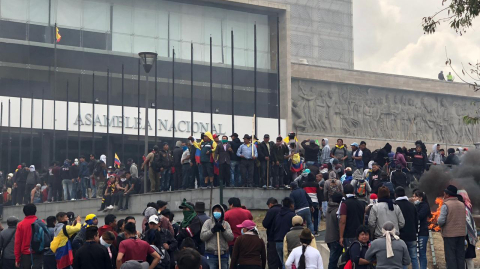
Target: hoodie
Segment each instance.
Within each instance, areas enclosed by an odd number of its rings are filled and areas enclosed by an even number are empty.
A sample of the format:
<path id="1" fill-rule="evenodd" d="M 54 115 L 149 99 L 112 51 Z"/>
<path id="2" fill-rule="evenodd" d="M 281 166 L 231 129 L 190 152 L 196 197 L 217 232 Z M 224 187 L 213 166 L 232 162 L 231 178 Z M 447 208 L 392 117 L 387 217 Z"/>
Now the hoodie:
<path id="1" fill-rule="evenodd" d="M 368 182 L 363 176 L 362 172 L 360 170 L 356 170 L 353 174 L 353 179 L 350 184 L 354 187 L 355 194 L 358 200 L 364 201 L 367 205 L 369 203 L 369 199 L 371 191 L 372 191 L 371 187 Z M 364 184 L 365 182 L 365 195 L 361 196 L 358 192 L 358 187 L 359 187 Z"/>
<path id="2" fill-rule="evenodd" d="M 279 214 L 276 216 L 273 227 L 274 241 L 277 242 L 283 242 L 284 240 L 285 235 L 289 232 L 292 226 L 292 219 L 295 215 L 295 213 L 292 209 L 284 207 L 283 206 L 280 210 Z"/>
<path id="3" fill-rule="evenodd" d="M 219 237 L 221 256 L 227 253 L 229 249 L 228 243 L 234 239 L 234 236 L 229 223 L 224 220 L 224 210 L 222 206 L 217 204 L 212 207 L 211 212 L 212 217 L 203 224 L 200 236 L 200 238 L 205 244 L 205 253 L 207 254 L 218 255 L 218 249 L 216 232 L 212 232 L 212 230 L 217 224 L 223 226 L 224 231 L 219 231 Z M 219 220 L 216 220 L 213 216 L 213 210 L 218 207 L 221 211 L 221 216 Z"/>
<path id="4" fill-rule="evenodd" d="M 64 268 L 69 266 L 73 264 L 73 255 L 71 245 L 68 245 L 70 238 L 81 230 L 81 223 L 77 223 L 75 226 L 67 225 L 65 229 L 68 237 L 63 232 L 64 223 L 56 223 L 54 230 L 54 236 L 55 236 L 50 245 L 50 249 L 55 253 L 55 257 L 57 262 L 57 268 Z"/>
<path id="5" fill-rule="evenodd" d="M 323 164 L 327 163 L 328 164 L 331 158 L 330 155 L 330 151 L 331 151 L 330 147 L 328 143 L 328 139 L 327 138 L 323 138 L 324 142 L 325 140 L 325 145 L 322 150 L 321 155 L 320 162 Z"/>
<path id="6" fill-rule="evenodd" d="M 443 163 L 442 159 L 442 155 L 438 152 L 437 148 L 438 144 L 434 144 L 432 148 L 432 151 L 429 156 L 428 160 L 432 163 L 434 163 L 438 165 Z"/>
<path id="7" fill-rule="evenodd" d="M 328 202 L 328 205 L 326 215 L 326 227 L 327 227 L 325 235 L 325 243 L 330 243 L 334 242 L 339 241 L 340 238 L 339 223 L 336 213 L 338 211 L 339 207 L 339 203 L 337 203 L 330 201 L 332 202 Z"/>
<path id="8" fill-rule="evenodd" d="M 213 157 L 212 153 L 213 154 L 216 148 L 216 143 L 213 138 L 212 134 L 209 132 L 205 132 L 205 134 L 203 134 L 211 140 L 208 142 L 202 141 L 201 146 L 200 162 L 211 162 L 211 156 Z"/>

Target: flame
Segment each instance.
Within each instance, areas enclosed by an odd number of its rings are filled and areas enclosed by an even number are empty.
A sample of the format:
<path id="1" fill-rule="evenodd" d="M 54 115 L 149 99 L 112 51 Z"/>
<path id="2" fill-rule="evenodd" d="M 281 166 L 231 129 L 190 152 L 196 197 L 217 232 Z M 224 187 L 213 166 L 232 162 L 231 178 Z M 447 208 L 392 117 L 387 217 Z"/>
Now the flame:
<path id="1" fill-rule="evenodd" d="M 438 206 L 437 210 L 431 212 L 432 216 L 432 217 L 428 219 L 428 220 L 430 224 L 428 227 L 429 229 L 437 232 L 441 230 L 442 229 L 438 226 L 437 222 L 441 212 L 441 208 L 443 204 L 443 197 L 437 197 L 435 200 L 435 204 L 439 205 Z"/>

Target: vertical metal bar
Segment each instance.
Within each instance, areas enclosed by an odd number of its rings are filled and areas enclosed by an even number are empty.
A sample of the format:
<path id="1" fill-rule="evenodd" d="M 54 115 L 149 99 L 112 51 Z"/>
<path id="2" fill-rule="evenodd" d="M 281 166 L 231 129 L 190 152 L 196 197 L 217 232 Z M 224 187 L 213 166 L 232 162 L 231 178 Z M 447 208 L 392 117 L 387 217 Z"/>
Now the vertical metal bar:
<path id="1" fill-rule="evenodd" d="M 236 132 L 235 131 L 235 105 L 234 98 L 235 94 L 234 85 L 234 34 L 232 29 L 231 32 L 231 76 L 231 87 L 232 95 L 231 100 L 232 98 L 231 104 L 232 102 L 232 133 Z"/>
<path id="2" fill-rule="evenodd" d="M 221 28 L 221 52 L 222 60 L 222 64 L 224 64 L 224 45 L 223 41 L 224 43 L 223 36 L 223 20 L 221 20 L 221 26 L 220 24 Z"/>
<path id="3" fill-rule="evenodd" d="M 194 82 L 193 77 L 193 42 L 191 42 L 191 100 L 190 105 L 191 115 L 191 120 L 190 124 L 191 124 L 190 128 L 191 136 L 193 136 L 193 125 L 194 127 L 193 120 L 194 120 L 193 115 L 193 80 Z"/>
<path id="4" fill-rule="evenodd" d="M 173 129 L 172 127 L 172 138 L 174 142 L 175 136 L 175 50 L 173 47 L 172 54 L 173 52 L 172 63 L 172 122 Z"/>
<path id="5" fill-rule="evenodd" d="M 54 40 L 54 78 L 53 99 L 54 103 L 53 112 L 53 159 L 51 160 L 56 160 L 56 101 L 57 81 L 57 41 L 56 37 L 57 23 L 55 23 L 54 28 L 53 38 Z"/>
<path id="6" fill-rule="evenodd" d="M 156 59 L 155 62 L 155 98 L 154 102 L 155 106 L 154 105 L 155 113 L 155 145 L 157 145 L 157 141 L 158 135 L 157 131 L 158 129 L 157 125 L 158 119 L 158 107 L 157 109 L 158 101 L 158 88 L 157 86 L 158 82 L 158 78 L 157 65 L 158 59 Z"/>
<path id="7" fill-rule="evenodd" d="M 92 153 L 90 154 L 94 154 L 95 157 L 95 118 L 95 74 L 93 71 L 92 78 Z"/>
<path id="8" fill-rule="evenodd" d="M 32 91 L 31 98 L 31 113 L 30 132 L 30 158 L 29 160 L 30 164 L 33 164 L 33 126 L 34 108 L 34 95 Z M 1 125 L 1 118 L 0 120 L 0 127 Z M 3 107 L 3 102 L 2 104 L 2 109 Z M 0 140 L 1 142 L 1 137 Z M 1 160 L 0 163 L 1 165 Z M 0 151 L 1 153 L 1 149 Z"/>
<path id="9" fill-rule="evenodd" d="M 69 81 L 67 81 L 66 96 L 67 105 L 66 112 L 66 159 L 68 159 L 69 151 Z"/>
<path id="10" fill-rule="evenodd" d="M 45 92 L 45 88 L 43 88 L 42 91 L 42 111 L 41 128 L 41 141 L 42 155 L 42 159 L 44 155 L 44 106 Z M 48 159 L 47 162 L 48 164 Z"/>
<path id="11" fill-rule="evenodd" d="M 19 160 L 18 162 L 19 164 L 22 163 L 22 116 L 23 104 L 23 100 L 20 96 L 20 104 L 19 108 L 20 110 L 19 117 L 20 115 L 19 128 L 20 126 L 19 131 Z"/>
<path id="12" fill-rule="evenodd" d="M 125 158 L 125 149 L 124 130 L 125 119 L 124 112 L 124 64 L 122 64 L 122 80 L 121 89 L 122 93 L 121 97 L 122 107 L 122 157 L 120 158 Z"/>
<path id="13" fill-rule="evenodd" d="M 11 167 L 11 101 L 9 98 L 8 109 L 8 165 L 6 171 L 10 171 Z"/>
<path id="14" fill-rule="evenodd" d="M 213 93 L 213 89 L 212 70 L 212 38 L 210 35 L 210 132 L 213 133 Z"/>
<path id="15" fill-rule="evenodd" d="M 80 77 L 79 75 L 78 82 L 78 106 L 77 125 L 78 129 L 77 130 L 78 148 L 78 158 L 80 158 L 81 154 L 81 143 L 80 134 L 81 120 L 80 122 L 81 116 L 81 88 Z"/>
<path id="16" fill-rule="evenodd" d="M 109 134 L 110 126 L 110 106 L 109 108 L 110 102 L 109 96 L 110 94 L 110 73 L 108 68 L 107 70 L 107 145 L 106 149 L 107 148 L 106 152 L 107 156 L 111 156 L 110 153 L 110 132 Z"/>
<path id="17" fill-rule="evenodd" d="M 3 102 L 1 102 L 0 107 L 0 171 L 3 167 Z"/>
<path id="18" fill-rule="evenodd" d="M 148 129 L 149 131 L 148 124 L 148 111 L 149 107 L 148 103 L 149 103 L 148 99 L 149 91 L 149 87 L 148 83 L 149 78 L 149 74 L 147 71 L 146 76 L 146 84 L 145 103 L 145 139 L 144 144 L 145 142 L 144 149 L 144 156 L 146 157 L 148 154 L 148 146 L 149 142 L 148 137 Z M 147 182 L 148 168 L 146 165 L 144 168 L 144 193 L 147 193 Z"/>
<path id="19" fill-rule="evenodd" d="M 255 115 L 254 119 L 255 135 L 257 134 L 257 89 L 257 36 L 256 23 L 255 21 L 254 28 L 254 115 Z"/>
<path id="20" fill-rule="evenodd" d="M 280 61 L 279 56 L 280 58 L 279 47 L 279 17 L 277 17 L 277 96 L 278 122 L 278 131 L 280 136 L 281 134 L 281 128 L 280 103 Z"/>
<path id="21" fill-rule="evenodd" d="M 142 158 L 141 159 L 140 142 L 140 59 L 138 59 L 138 67 L 137 86 L 137 103 L 138 101 L 137 108 L 137 132 L 137 152 L 139 159 L 138 165 L 139 163 L 140 165 Z M 145 178 L 148 175 L 144 175 Z"/>
<path id="22" fill-rule="evenodd" d="M 167 48 L 167 57 L 170 57 L 170 12 L 168 12 L 167 23 L 167 43 L 168 41 Z"/>

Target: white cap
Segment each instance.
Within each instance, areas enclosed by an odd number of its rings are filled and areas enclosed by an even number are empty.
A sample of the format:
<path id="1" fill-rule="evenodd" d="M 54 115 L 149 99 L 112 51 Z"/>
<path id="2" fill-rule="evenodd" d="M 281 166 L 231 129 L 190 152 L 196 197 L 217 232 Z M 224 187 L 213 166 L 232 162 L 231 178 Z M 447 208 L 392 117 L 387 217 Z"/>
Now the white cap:
<path id="1" fill-rule="evenodd" d="M 159 223 L 159 219 L 157 215 L 153 215 L 149 217 L 149 219 L 148 223 L 153 223 L 157 224 Z"/>

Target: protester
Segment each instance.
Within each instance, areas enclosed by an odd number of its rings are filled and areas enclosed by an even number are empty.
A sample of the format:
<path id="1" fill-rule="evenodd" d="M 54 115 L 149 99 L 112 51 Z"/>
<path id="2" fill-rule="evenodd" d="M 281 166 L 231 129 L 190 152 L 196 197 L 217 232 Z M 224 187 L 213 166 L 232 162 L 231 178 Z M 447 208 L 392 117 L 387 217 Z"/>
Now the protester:
<path id="1" fill-rule="evenodd" d="M 104 221 L 104 223 L 106 224 L 99 228 L 98 233 L 99 231 L 99 236 L 102 236 L 104 232 L 109 231 L 113 232 L 115 235 L 116 237 L 117 235 L 116 231 L 117 223 L 116 216 L 112 214 L 109 214 L 105 216 Z"/>
<path id="2" fill-rule="evenodd" d="M 206 221 L 203 225 L 200 236 L 201 240 L 205 242 L 205 255 L 207 258 L 207 262 L 211 268 L 217 268 L 226 269 L 228 268 L 229 252 L 228 242 L 232 241 L 234 237 L 232 230 L 228 222 L 224 220 L 225 214 L 222 206 L 218 204 L 212 207 L 212 218 Z M 220 258 L 221 266 L 217 263 L 219 262 L 218 255 Z"/>
<path id="3" fill-rule="evenodd" d="M 270 197 L 267 201 L 267 205 L 269 209 L 266 214 L 262 222 L 262 226 L 267 230 L 267 256 L 268 268 L 273 269 L 282 269 L 282 264 L 279 259 L 279 257 L 277 253 L 276 246 L 274 238 L 274 223 L 276 216 L 280 213 L 281 207 L 278 202 L 274 197 Z"/>
<path id="4" fill-rule="evenodd" d="M 342 253 L 343 249 L 339 242 L 340 238 L 339 221 L 337 216 L 337 212 L 339 209 L 340 204 L 342 200 L 342 193 L 337 192 L 332 195 L 332 201 L 328 202 L 328 206 L 326 214 L 326 222 L 325 241 L 330 251 L 330 253 L 328 269 L 336 269 L 338 260 Z"/>
<path id="5" fill-rule="evenodd" d="M 100 238 L 100 244 L 107 249 L 109 257 L 110 262 L 112 267 L 112 269 L 116 269 L 116 261 L 118 254 L 118 250 L 114 243 L 115 243 L 115 235 L 111 232 L 108 231 L 103 233 L 103 234 Z"/>
<path id="6" fill-rule="evenodd" d="M 316 164 L 314 163 L 318 163 L 318 155 L 320 150 L 319 145 L 316 144 L 314 139 L 308 139 L 310 140 L 305 140 L 300 143 L 302 147 L 305 151 L 305 163 L 307 167 Z"/>
<path id="7" fill-rule="evenodd" d="M 434 165 L 438 165 L 443 164 L 442 156 L 440 153 L 440 144 L 434 144 L 432 147 L 432 151 L 429 155 L 428 160 Z"/>
<path id="8" fill-rule="evenodd" d="M 87 199 L 88 197 L 88 185 L 90 173 L 89 172 L 89 168 L 85 160 L 85 158 L 84 156 L 80 156 L 79 172 L 78 177 L 78 181 L 80 182 L 82 193 L 82 199 Z"/>
<path id="9" fill-rule="evenodd" d="M 202 266 L 204 257 L 200 255 L 197 251 L 192 248 L 188 247 L 185 247 L 179 252 L 175 269 L 204 269 L 206 268 Z M 209 269 L 208 266 L 207 269 Z"/>
<path id="10" fill-rule="evenodd" d="M 242 143 L 241 142 L 239 138 L 237 133 L 233 133 L 230 137 L 231 137 L 232 141 L 229 143 L 232 149 L 230 159 L 231 157 L 230 166 L 231 175 L 230 182 L 230 187 L 237 187 L 241 185 L 240 178 L 240 163 L 241 159 L 237 154 L 238 150 Z"/>
<path id="11" fill-rule="evenodd" d="M 57 264 L 57 268 L 67 268 L 73 264 L 73 255 L 71 241 L 72 236 L 73 236 L 81 230 L 81 219 L 78 215 L 76 219 L 72 225 L 68 225 L 69 218 L 66 212 L 60 212 L 56 214 L 57 225 L 55 225 L 54 232 L 54 237 L 50 245 L 50 249 L 54 252 Z"/>
<path id="12" fill-rule="evenodd" d="M 110 259 L 109 254 L 106 248 L 99 244 L 100 239 L 98 233 L 98 227 L 94 226 L 86 228 L 86 241 L 84 245 L 76 252 L 74 261 L 73 265 L 73 269 L 108 269 L 112 268 L 111 260 Z"/>
<path id="13" fill-rule="evenodd" d="M 33 205 L 34 204 L 42 203 L 41 194 L 41 186 L 42 185 L 38 184 L 30 191 L 30 201 Z"/>
<path id="14" fill-rule="evenodd" d="M 449 148 L 448 151 L 448 155 L 445 161 L 444 160 L 444 164 L 452 166 L 453 165 L 459 165 L 460 163 L 460 161 L 458 157 L 455 153 L 455 149 L 451 148 Z"/>
<path id="15" fill-rule="evenodd" d="M 343 186 L 341 181 L 337 179 L 337 175 L 334 171 L 330 171 L 329 175 L 329 179 L 325 181 L 324 188 L 324 196 L 326 201 L 331 202 L 332 195 L 337 192 L 339 193 L 343 193 Z"/>
<path id="16" fill-rule="evenodd" d="M 361 151 L 362 149 L 363 154 L 362 155 L 362 160 L 364 164 L 363 170 L 364 169 L 369 169 L 368 164 L 372 159 L 372 152 L 366 147 L 367 145 L 365 141 L 361 141 L 359 147 Z"/>
<path id="17" fill-rule="evenodd" d="M 161 255 L 161 267 L 165 269 L 170 268 L 170 263 L 174 261 L 174 253 L 178 246 L 178 244 L 173 235 L 167 229 L 159 228 L 159 217 L 155 215 L 151 215 L 148 222 L 149 228 L 145 232 L 144 236 L 144 240 L 148 242 L 151 245 L 155 246 L 163 255 Z"/>
<path id="18" fill-rule="evenodd" d="M 241 234 L 241 229 L 236 226 L 240 224 L 247 220 L 253 220 L 253 217 L 250 211 L 246 209 L 243 209 L 241 203 L 240 199 L 236 197 L 233 197 L 228 200 L 229 210 L 225 214 L 225 221 L 229 223 L 231 228 L 234 235 L 234 240 L 229 242 L 229 251 L 231 256 L 233 248 L 235 241 Z"/>
<path id="19" fill-rule="evenodd" d="M 128 210 L 129 204 L 130 194 L 134 194 L 135 184 L 132 180 L 131 174 L 128 170 L 126 173 L 125 171 L 124 177 L 121 178 L 119 184 L 121 192 L 118 193 L 118 199 L 119 210 L 121 211 Z M 123 202 L 125 199 L 125 203 Z"/>
<path id="20" fill-rule="evenodd" d="M 292 190 L 289 197 L 293 200 L 294 205 L 295 213 L 303 218 L 306 221 L 308 229 L 313 230 L 312 215 L 311 215 L 313 207 L 312 199 L 309 196 L 304 189 L 298 188 L 297 182 L 293 181 L 290 185 Z M 310 177 L 313 177 L 313 175 L 309 173 Z"/>
<path id="21" fill-rule="evenodd" d="M 393 223 L 396 232 L 399 233 L 399 230 L 405 226 L 405 220 L 401 210 L 400 210 L 399 206 L 393 203 L 392 199 L 390 199 L 390 190 L 386 187 L 380 187 L 378 191 L 378 203 L 372 206 L 369 216 L 368 222 L 369 228 L 374 229 L 374 238 L 378 238 L 383 236 L 382 227 L 387 221 Z"/>
<path id="22" fill-rule="evenodd" d="M 330 153 L 330 157 L 334 159 L 337 159 L 342 166 L 344 166 L 344 162 L 347 158 L 347 150 L 343 142 L 343 139 L 337 139 L 337 143 Z"/>
<path id="23" fill-rule="evenodd" d="M 238 237 L 235 243 L 232 254 L 231 259 L 230 269 L 253 268 L 266 269 L 266 258 L 265 245 L 263 240 L 258 235 L 258 231 L 255 223 L 251 220 L 246 220 L 241 224 L 237 225 L 237 228 L 241 229 L 242 236 Z"/>
<path id="24" fill-rule="evenodd" d="M 351 184 L 352 185 L 354 189 L 354 193 L 358 200 L 364 201 L 366 205 L 367 204 L 369 203 L 369 197 L 372 190 L 370 184 L 366 181 L 361 172 L 359 168 L 358 170 L 357 169 L 353 174 Z"/>
<path id="25" fill-rule="evenodd" d="M 183 210 L 183 220 L 181 224 L 181 227 L 176 238 L 177 241 L 180 246 L 184 238 L 191 238 L 194 240 L 197 250 L 203 255 L 201 247 L 202 243 L 200 236 L 202 225 L 201 221 L 194 210 L 194 206 L 191 202 L 187 202 L 185 198 L 179 208 Z"/>
<path id="26" fill-rule="evenodd" d="M 273 223 L 273 240 L 275 241 L 276 249 L 279 258 L 281 263 L 281 266 L 284 267 L 283 246 L 284 239 L 285 235 L 289 232 L 292 226 L 292 220 L 295 215 L 294 208 L 293 200 L 289 197 L 285 197 L 282 201 L 282 206 L 279 213 L 277 214 Z"/>
<path id="27" fill-rule="evenodd" d="M 408 166 L 407 165 L 404 154 L 403 153 L 403 149 L 401 147 L 397 147 L 396 152 L 394 157 L 395 161 L 395 166 L 399 166 L 402 168 L 400 169 L 404 169 Z"/>
<path id="28" fill-rule="evenodd" d="M 206 221 L 210 219 L 210 218 L 205 212 L 205 203 L 203 202 L 196 202 L 194 208 L 196 213 L 202 224 L 202 226 L 205 222 Z"/>
<path id="29" fill-rule="evenodd" d="M 36 185 L 40 183 L 40 177 L 38 171 L 37 172 L 34 165 L 30 165 L 27 176 L 26 181 L 26 190 L 29 191 L 30 191 L 35 188 Z M 40 203 L 41 201 L 37 202 L 35 203 Z M 67 199 L 66 197 L 65 199 Z M 31 203 L 33 203 L 32 201 Z"/>
<path id="30" fill-rule="evenodd" d="M 369 244 L 370 238 L 370 231 L 368 227 L 364 225 L 362 225 L 357 228 L 356 235 L 356 239 L 351 245 L 348 251 L 349 256 L 353 266 L 353 268 L 358 269 L 366 269 L 371 268 L 367 265 L 371 265 L 369 261 L 365 259 L 365 255 L 369 247 L 368 242 Z"/>
<path id="31" fill-rule="evenodd" d="M 172 154 L 173 160 L 172 158 L 174 170 L 173 177 L 174 178 L 172 186 L 172 191 L 182 188 L 182 181 L 183 177 L 182 172 L 182 156 L 184 151 L 183 149 L 182 142 L 178 140 L 175 144 L 175 148 L 173 149 Z"/>
<path id="32" fill-rule="evenodd" d="M 402 187 L 397 187 L 395 190 L 395 198 L 396 196 L 395 204 L 399 206 L 405 221 L 405 224 L 403 228 L 400 228 L 400 237 L 405 243 L 409 252 L 409 255 L 411 259 L 412 269 L 418 269 L 419 265 L 417 255 L 417 241 L 418 221 L 418 217 L 417 212 L 415 207 L 408 199 L 405 193 L 405 189 Z"/>
<path id="33" fill-rule="evenodd" d="M 320 189 L 320 186 L 318 182 L 316 182 L 316 177 L 313 173 L 309 173 L 307 177 L 307 182 L 303 183 L 302 187 L 308 195 L 312 201 L 313 213 L 312 211 L 313 223 L 313 227 L 314 235 L 317 236 L 318 234 L 319 216 L 319 212 L 320 210 L 319 205 L 320 197 L 324 198 L 323 197 L 323 190 Z"/>
<path id="34" fill-rule="evenodd" d="M 407 155 L 411 157 L 412 157 L 412 173 L 417 180 L 421 180 L 420 179 L 424 172 L 427 167 L 428 158 L 427 157 L 425 152 L 423 152 L 423 148 L 421 143 L 417 143 L 415 151 L 408 152 Z"/>
<path id="35" fill-rule="evenodd" d="M 445 259 L 447 264 L 447 268 L 451 269 L 455 269 L 465 268 L 465 237 L 467 234 L 467 227 L 465 213 L 466 211 L 465 206 L 458 198 L 457 187 L 450 185 L 444 190 L 444 200 L 437 223 L 441 228 L 441 232 L 444 242 Z"/>
<path id="36" fill-rule="evenodd" d="M 430 205 L 429 205 L 427 197 L 425 193 L 417 190 L 413 194 L 413 198 L 416 209 L 419 222 L 418 235 L 418 245 L 419 263 L 421 269 L 427 269 L 427 244 L 429 237 L 429 219 L 431 216 Z"/>
<path id="37" fill-rule="evenodd" d="M 304 226 L 304 220 L 299 216 L 294 216 L 292 219 L 292 227 L 289 232 L 285 235 L 283 245 L 283 252 L 284 264 L 287 260 L 287 259 L 294 248 L 295 248 L 302 245 L 299 239 L 300 234 L 301 234 L 305 227 Z M 316 242 L 314 239 L 311 244 L 312 247 L 317 248 Z"/>
<path id="38" fill-rule="evenodd" d="M 363 152 L 360 148 L 358 144 L 359 143 L 353 143 L 351 144 L 352 150 L 352 158 L 354 162 L 354 166 L 352 167 L 354 171 L 358 169 L 360 169 L 360 172 L 362 172 L 364 167 L 363 156 Z"/>
<path id="39" fill-rule="evenodd" d="M 381 180 L 381 176 L 382 172 L 380 164 L 379 164 L 375 162 L 372 165 L 372 171 L 367 174 L 367 178 L 372 190 L 371 192 L 377 194 L 378 194 L 378 189 L 381 185 L 382 186 Z"/>
<path id="40" fill-rule="evenodd" d="M 72 249 L 76 251 L 77 250 L 85 243 L 86 239 L 86 228 L 90 227 L 91 226 L 97 226 L 98 224 L 98 219 L 96 215 L 94 214 L 90 214 L 85 217 L 85 222 L 81 229 L 74 238 L 72 242 Z"/>
<path id="41" fill-rule="evenodd" d="M 217 145 L 211 133 L 207 131 L 204 135 L 203 140 L 200 145 L 201 149 L 200 155 L 200 159 L 202 170 L 202 174 L 204 178 L 204 187 L 213 188 L 213 184 L 214 172 L 212 160 L 213 160 L 213 154 L 215 151 Z"/>
<path id="42" fill-rule="evenodd" d="M 322 141 L 322 149 L 320 159 L 320 163 L 322 164 L 326 164 L 330 163 L 330 158 L 331 160 L 330 153 L 330 147 L 328 143 L 328 139 L 327 138 L 323 138 Z"/>
<path id="43" fill-rule="evenodd" d="M 182 182 L 181 189 L 187 190 L 185 189 L 190 189 L 191 182 L 194 182 L 191 180 L 193 171 L 191 163 L 191 154 L 189 149 L 188 146 L 182 146 L 182 150 L 183 150 L 181 158 L 182 179 Z"/>
<path id="44" fill-rule="evenodd" d="M 159 178 L 160 176 L 160 168 L 161 170 L 159 147 L 155 144 L 152 151 L 148 154 L 147 155 L 144 162 L 142 163 L 141 170 L 144 170 L 145 165 L 146 166 L 148 167 L 148 175 L 150 182 L 150 191 L 152 192 L 161 191 L 161 183 Z"/>
<path id="45" fill-rule="evenodd" d="M 256 146 L 252 146 L 251 139 L 252 137 L 245 133 L 244 139 L 244 143 L 239 148 L 237 152 L 237 156 L 240 157 L 241 161 L 240 167 L 241 169 L 241 176 L 243 180 L 243 185 L 247 187 L 253 187 L 254 160 L 258 157 L 258 154 Z"/>
<path id="46" fill-rule="evenodd" d="M 135 229 L 135 224 L 131 223 L 127 223 L 125 226 L 125 234 L 127 239 L 123 240 L 120 244 L 116 264 L 116 268 L 121 268 L 123 263 L 131 260 L 138 261 L 146 261 L 148 255 L 152 256 L 153 260 L 148 269 L 154 269 L 160 261 L 160 255 L 152 249 L 148 243 L 142 240 L 135 238 L 137 233 Z"/>
<path id="47" fill-rule="evenodd" d="M 466 210 L 467 237 L 466 239 L 467 245 L 465 254 L 466 266 L 467 269 L 474 269 L 474 263 L 473 259 L 476 258 L 476 243 L 478 242 L 477 231 L 475 221 L 472 214 L 472 204 L 468 194 L 465 190 L 458 190 L 459 200 L 463 200 Z"/>
<path id="48" fill-rule="evenodd" d="M 18 223 L 17 228 L 15 235 L 14 253 L 15 255 L 15 267 L 18 267 L 24 269 L 30 268 L 35 269 L 41 269 L 43 265 L 43 253 L 33 253 L 31 250 L 32 228 L 32 224 L 37 221 L 36 213 L 37 209 L 34 204 L 28 204 L 23 207 L 23 213 L 25 214 L 25 218 L 20 222 Z"/>
<path id="49" fill-rule="evenodd" d="M 303 269 L 310 268 L 314 268 L 323 269 L 323 263 L 322 258 L 317 248 L 312 245 L 312 241 L 314 242 L 315 237 L 311 234 L 311 230 L 304 228 L 299 236 L 301 246 L 294 248 L 285 263 L 285 268 L 290 269 L 295 265 L 295 268 Z"/>
<path id="50" fill-rule="evenodd" d="M 346 196 L 345 200 L 341 202 L 339 213 L 340 213 L 339 228 L 340 235 L 339 244 L 347 249 L 356 238 L 356 232 L 359 226 L 363 223 L 365 208 L 365 203 L 357 199 L 354 194 L 354 190 L 352 185 L 346 185 L 344 189 L 345 196 Z"/>
<path id="51" fill-rule="evenodd" d="M 102 200 L 101 206 L 99 210 L 97 211 L 105 211 L 114 209 L 114 205 L 116 204 L 117 196 L 114 195 L 117 191 L 117 181 L 116 177 L 113 175 L 111 176 L 110 176 L 105 187 L 105 191 Z"/>
<path id="52" fill-rule="evenodd" d="M 12 216 L 7 219 L 8 228 L 0 232 L 0 245 L 1 257 L 2 261 L 3 269 L 15 269 L 15 256 L 14 252 L 15 238 L 14 238 L 16 233 L 18 220 L 16 217 Z"/>
<path id="53" fill-rule="evenodd" d="M 376 261 L 376 269 L 388 269 L 397 268 L 399 269 L 410 264 L 410 259 L 407 247 L 405 243 L 397 236 L 397 232 L 393 223 L 388 221 L 383 224 L 382 231 L 382 236 L 376 239 L 372 242 L 370 247 L 367 251 L 365 255 L 365 259 L 370 262 Z"/>

